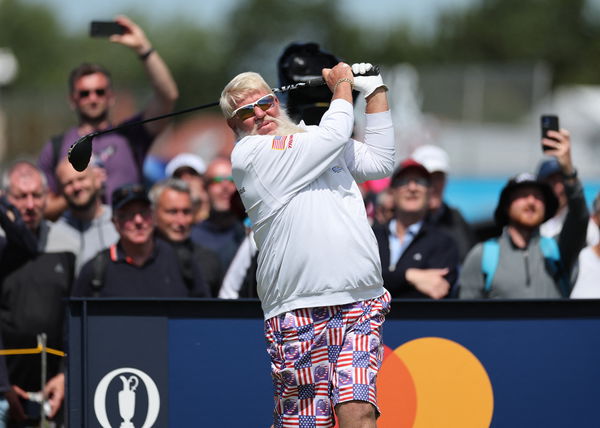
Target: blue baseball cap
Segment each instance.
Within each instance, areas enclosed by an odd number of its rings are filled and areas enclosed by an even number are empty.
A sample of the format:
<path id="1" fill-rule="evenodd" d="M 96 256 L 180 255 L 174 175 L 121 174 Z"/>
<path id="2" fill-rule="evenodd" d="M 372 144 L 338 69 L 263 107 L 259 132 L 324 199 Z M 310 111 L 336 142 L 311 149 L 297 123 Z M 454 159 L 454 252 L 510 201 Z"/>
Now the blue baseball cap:
<path id="1" fill-rule="evenodd" d="M 551 157 L 541 162 L 538 167 L 537 174 L 537 181 L 543 181 L 552 175 L 557 173 L 561 173 L 562 169 L 558 161 L 555 157 Z"/>

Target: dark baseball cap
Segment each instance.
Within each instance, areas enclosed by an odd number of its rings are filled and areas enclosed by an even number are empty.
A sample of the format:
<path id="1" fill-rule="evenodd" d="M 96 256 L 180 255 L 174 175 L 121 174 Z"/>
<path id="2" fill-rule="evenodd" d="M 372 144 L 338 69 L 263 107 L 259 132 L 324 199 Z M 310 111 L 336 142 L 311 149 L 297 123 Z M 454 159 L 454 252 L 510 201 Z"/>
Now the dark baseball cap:
<path id="1" fill-rule="evenodd" d="M 112 194 L 112 207 L 113 213 L 127 204 L 134 201 L 141 201 L 150 204 L 150 201 L 147 194 L 146 190 L 143 185 L 135 183 L 136 184 L 127 184 L 120 187 L 114 190 Z"/>
<path id="2" fill-rule="evenodd" d="M 526 173 L 521 173 L 509 179 L 509 180 L 502 190 L 499 201 L 494 213 L 494 218 L 498 226 L 503 226 L 509 223 L 508 210 L 511 196 L 516 189 L 527 186 L 532 186 L 538 188 L 542 193 L 544 197 L 545 211 L 545 221 L 553 217 L 556 213 L 558 209 L 558 200 L 554 193 L 549 185 L 536 179 L 532 174 Z"/>
<path id="3" fill-rule="evenodd" d="M 391 186 L 393 187 L 399 176 L 403 174 L 406 170 L 410 169 L 414 169 L 418 171 L 424 175 L 427 179 L 431 179 L 431 174 L 424 165 L 411 158 L 407 158 L 400 163 L 393 173 L 391 179 Z"/>
<path id="4" fill-rule="evenodd" d="M 562 168 L 556 158 L 552 157 L 553 158 L 546 159 L 539 164 L 537 172 L 537 180 L 541 181 L 545 181 L 549 176 L 562 172 Z"/>

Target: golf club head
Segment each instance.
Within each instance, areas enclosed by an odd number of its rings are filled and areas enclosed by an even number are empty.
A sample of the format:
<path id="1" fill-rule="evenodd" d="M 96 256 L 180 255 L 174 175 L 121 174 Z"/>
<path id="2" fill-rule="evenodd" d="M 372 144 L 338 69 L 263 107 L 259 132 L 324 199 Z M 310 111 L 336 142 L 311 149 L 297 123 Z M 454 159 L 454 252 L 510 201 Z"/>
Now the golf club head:
<path id="1" fill-rule="evenodd" d="M 74 169 L 80 172 L 86 169 L 90 161 L 92 153 L 92 140 L 96 135 L 96 133 L 90 133 L 78 139 L 70 148 L 68 152 L 68 159 Z"/>

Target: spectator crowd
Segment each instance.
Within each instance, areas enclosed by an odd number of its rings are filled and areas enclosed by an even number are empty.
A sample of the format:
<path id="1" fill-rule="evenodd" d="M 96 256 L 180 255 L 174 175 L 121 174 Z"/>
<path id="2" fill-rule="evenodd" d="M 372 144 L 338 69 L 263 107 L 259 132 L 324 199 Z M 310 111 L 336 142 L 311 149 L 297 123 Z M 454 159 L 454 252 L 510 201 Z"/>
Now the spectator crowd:
<path id="1" fill-rule="evenodd" d="M 149 187 L 143 184 L 142 164 L 156 137 L 166 128 L 168 121 L 151 122 L 95 137 L 90 167 L 79 173 L 67 161 L 68 148 L 81 136 L 118 125 L 109 120 L 114 98 L 110 72 L 99 65 L 86 63 L 75 68 L 69 75 L 69 102 L 76 115 L 77 125 L 48 140 L 41 149 L 38 162 L 18 160 L 3 170 L 0 207 L 0 313 L 2 348 L 30 348 L 36 346 L 36 335 L 44 331 L 50 348 L 64 349 L 65 297 L 255 298 L 258 249 L 232 177 L 232 164 L 228 158 L 203 159 L 192 153 L 180 153 L 165 166 L 166 178 Z M 464 219 L 459 207 L 449 206 L 443 194 L 450 172 L 451 155 L 435 145 L 419 146 L 407 159 L 399 159 L 386 187 L 376 192 L 367 183 L 362 190 L 379 250 L 384 285 L 393 298 L 450 299 L 600 298 L 600 194 L 594 199 L 590 213 L 572 157 L 569 131 L 552 131 L 543 142 L 549 148 L 534 174 L 522 172 L 508 179 L 499 196 L 493 216 L 496 226 L 494 237 L 483 237 Z M 150 81 L 153 95 L 144 109 L 123 123 L 128 123 L 171 112 L 179 94 L 169 70 L 140 27 L 124 16 L 117 19 L 127 32 L 113 40 L 130 48 L 140 59 Z M 0 428 L 28 418 L 22 400 L 40 388 L 40 366 L 35 357 L 17 354 L 0 360 L 0 388 L 6 399 L 0 401 Z M 58 358 L 50 358 L 45 393 L 50 399 L 49 417 L 60 422 L 64 387 L 63 366 Z"/>

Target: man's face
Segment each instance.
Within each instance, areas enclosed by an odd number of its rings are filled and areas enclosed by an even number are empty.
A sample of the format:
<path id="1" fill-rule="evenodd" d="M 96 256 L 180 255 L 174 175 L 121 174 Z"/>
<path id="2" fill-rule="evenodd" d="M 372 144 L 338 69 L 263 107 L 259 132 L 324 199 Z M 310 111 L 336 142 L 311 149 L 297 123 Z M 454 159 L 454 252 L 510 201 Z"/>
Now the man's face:
<path id="1" fill-rule="evenodd" d="M 280 106 L 277 97 L 273 96 L 273 103 L 268 109 L 264 111 L 258 106 L 253 107 L 254 115 L 245 119 L 237 115 L 228 120 L 229 125 L 241 135 L 277 135 L 278 123 L 272 119 L 280 117 Z M 236 109 L 248 105 L 253 104 L 271 93 L 264 91 L 254 91 L 243 99 L 236 105 Z"/>
<path id="2" fill-rule="evenodd" d="M 414 168 L 410 168 L 403 172 L 395 179 L 394 190 L 394 201 L 398 212 L 403 213 L 420 213 L 424 216 L 428 210 L 429 204 L 430 183 L 428 177 L 420 171 Z"/>
<path id="3" fill-rule="evenodd" d="M 429 205 L 430 205 L 430 209 L 434 210 L 438 208 L 442 205 L 443 200 L 443 196 L 446 182 L 446 175 L 444 172 L 436 171 L 431 174 L 431 193 Z"/>
<path id="4" fill-rule="evenodd" d="M 512 193 L 508 211 L 509 222 L 518 226 L 530 228 L 538 227 L 543 222 L 545 215 L 545 206 L 543 192 L 534 186 L 526 186 L 515 189 Z"/>
<path id="5" fill-rule="evenodd" d="M 600 227 L 600 210 L 596 211 L 591 215 L 591 217 L 592 221 L 599 227 Z"/>
<path id="6" fill-rule="evenodd" d="M 174 175 L 174 177 L 186 182 L 190 188 L 193 203 L 204 203 L 208 202 L 208 196 L 205 183 L 204 177 L 196 173 L 183 171 Z"/>
<path id="7" fill-rule="evenodd" d="M 82 172 L 78 172 L 65 162 L 60 164 L 56 172 L 57 177 L 63 193 L 71 209 L 78 210 L 86 209 L 91 206 L 98 194 L 99 188 L 93 168 L 88 168 Z"/>
<path id="8" fill-rule="evenodd" d="M 15 172 L 10 175 L 10 183 L 7 198 L 8 202 L 15 206 L 18 210 L 24 222 L 29 229 L 33 231 L 37 230 L 42 220 L 47 198 L 47 193 L 43 185 L 42 179 L 39 173 L 31 169 L 27 174 Z"/>
<path id="9" fill-rule="evenodd" d="M 156 228 L 169 240 L 175 242 L 182 241 L 189 237 L 193 220 L 191 199 L 188 193 L 178 191 L 168 188 L 161 193 L 156 205 L 155 212 Z"/>
<path id="10" fill-rule="evenodd" d="M 216 211 L 229 211 L 231 208 L 231 200 L 232 196 L 236 190 L 232 175 L 232 168 L 230 163 L 224 160 L 220 160 L 210 164 L 205 174 L 207 182 L 207 190 L 211 204 L 212 209 Z"/>
<path id="11" fill-rule="evenodd" d="M 383 193 L 378 196 L 377 203 L 375 209 L 375 219 L 381 224 L 385 224 L 391 220 L 394 216 L 395 209 L 394 204 L 394 197 L 393 192 L 384 189 Z"/>
<path id="12" fill-rule="evenodd" d="M 87 121 L 98 121 L 105 120 L 108 116 L 108 110 L 113 102 L 113 97 L 108 78 L 104 74 L 98 73 L 93 73 L 80 78 L 74 83 L 73 90 L 70 96 L 71 104 L 82 120 Z"/>
<path id="13" fill-rule="evenodd" d="M 141 201 L 132 201 L 119 209 L 114 213 L 113 221 L 122 241 L 126 243 L 139 245 L 147 242 L 151 239 L 154 229 L 154 225 L 151 208 L 147 202 Z"/>

